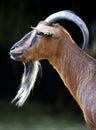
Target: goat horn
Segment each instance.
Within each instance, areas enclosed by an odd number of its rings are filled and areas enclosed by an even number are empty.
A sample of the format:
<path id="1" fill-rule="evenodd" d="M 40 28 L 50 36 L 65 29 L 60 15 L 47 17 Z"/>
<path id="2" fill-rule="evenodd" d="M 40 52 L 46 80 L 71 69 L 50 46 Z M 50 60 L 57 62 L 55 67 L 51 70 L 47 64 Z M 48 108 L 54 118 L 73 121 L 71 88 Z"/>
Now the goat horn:
<path id="1" fill-rule="evenodd" d="M 89 39 L 89 32 L 87 27 L 83 20 L 73 12 L 68 10 L 63 10 L 65 11 L 60 11 L 52 14 L 45 19 L 45 22 L 49 24 L 50 26 L 53 22 L 54 23 L 59 20 L 64 19 L 74 22 L 80 29 L 82 31 L 84 40 L 83 41 L 83 42 L 80 46 L 83 50 L 84 48 L 88 43 Z"/>

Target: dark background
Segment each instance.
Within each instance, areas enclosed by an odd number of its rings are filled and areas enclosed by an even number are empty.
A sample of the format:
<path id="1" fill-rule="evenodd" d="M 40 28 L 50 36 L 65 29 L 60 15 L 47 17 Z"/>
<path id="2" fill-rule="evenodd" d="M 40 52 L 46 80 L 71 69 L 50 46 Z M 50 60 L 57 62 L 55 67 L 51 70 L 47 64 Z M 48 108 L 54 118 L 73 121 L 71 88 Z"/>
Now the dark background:
<path id="1" fill-rule="evenodd" d="M 90 38 L 89 43 L 87 47 L 88 53 L 92 54 L 95 58 L 96 42 L 95 38 L 96 34 L 96 18 L 95 1 L 91 1 L 89 0 L 84 2 L 84 0 L 52 0 L 10 0 L 4 1 L 6 0 L 0 0 L 0 99 L 3 100 L 7 100 L 10 104 L 10 102 L 14 97 L 19 87 L 23 71 L 23 67 L 22 63 L 14 61 L 11 60 L 9 55 L 10 47 L 28 32 L 31 30 L 30 26 L 36 26 L 39 21 L 43 20 L 48 16 L 53 13 L 62 10 L 71 10 L 73 11 L 84 20 L 90 32 Z M 55 111 L 59 112 L 64 110 L 64 108 L 67 108 L 72 111 L 78 113 L 76 114 L 81 114 L 81 111 L 71 95 L 64 85 L 62 81 L 57 73 L 49 63 L 47 60 L 42 60 L 44 61 L 41 61 L 43 72 L 43 77 L 41 78 L 39 77 L 36 82 L 35 86 L 32 93 L 31 94 L 28 99 L 28 102 L 32 103 L 33 102 L 37 102 L 45 104 L 49 104 L 53 106 L 54 110 Z M 74 32 L 70 32 L 72 33 L 75 40 L 80 44 L 81 40 L 81 35 L 75 27 L 70 25 L 68 29 Z M 65 25 L 67 26 L 65 21 Z"/>

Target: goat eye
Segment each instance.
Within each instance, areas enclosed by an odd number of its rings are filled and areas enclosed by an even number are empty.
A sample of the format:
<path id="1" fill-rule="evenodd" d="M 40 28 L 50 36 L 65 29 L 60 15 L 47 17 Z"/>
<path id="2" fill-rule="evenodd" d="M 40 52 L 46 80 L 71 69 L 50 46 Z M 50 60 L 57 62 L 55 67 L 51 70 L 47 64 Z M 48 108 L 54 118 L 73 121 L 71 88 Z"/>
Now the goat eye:
<path id="1" fill-rule="evenodd" d="M 40 36 L 44 35 L 44 33 L 42 32 L 37 32 L 36 34 Z"/>

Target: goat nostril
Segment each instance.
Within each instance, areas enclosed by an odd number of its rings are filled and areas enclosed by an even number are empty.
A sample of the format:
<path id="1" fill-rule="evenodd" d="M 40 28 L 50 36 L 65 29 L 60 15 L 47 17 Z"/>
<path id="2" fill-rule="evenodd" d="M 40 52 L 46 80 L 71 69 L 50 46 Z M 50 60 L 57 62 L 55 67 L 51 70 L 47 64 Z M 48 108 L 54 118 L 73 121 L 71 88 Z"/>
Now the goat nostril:
<path id="1" fill-rule="evenodd" d="M 14 50 L 15 48 L 13 45 L 10 50 Z"/>

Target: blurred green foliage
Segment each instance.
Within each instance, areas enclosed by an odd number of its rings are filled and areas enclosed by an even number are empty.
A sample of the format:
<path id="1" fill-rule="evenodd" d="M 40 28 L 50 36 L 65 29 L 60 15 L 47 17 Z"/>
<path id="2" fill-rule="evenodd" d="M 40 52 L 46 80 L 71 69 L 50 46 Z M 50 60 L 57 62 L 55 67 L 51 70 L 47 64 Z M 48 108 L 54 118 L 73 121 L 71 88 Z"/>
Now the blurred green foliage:
<path id="1" fill-rule="evenodd" d="M 0 130 L 88 130 L 88 128 L 84 122 L 76 117 L 72 112 L 65 109 L 63 113 L 54 113 L 54 111 L 52 111 L 52 107 L 47 105 L 47 106 L 36 103 L 31 104 L 27 104 L 21 108 L 18 108 L 11 105 L 7 102 L 4 102 L 0 101 Z"/>

